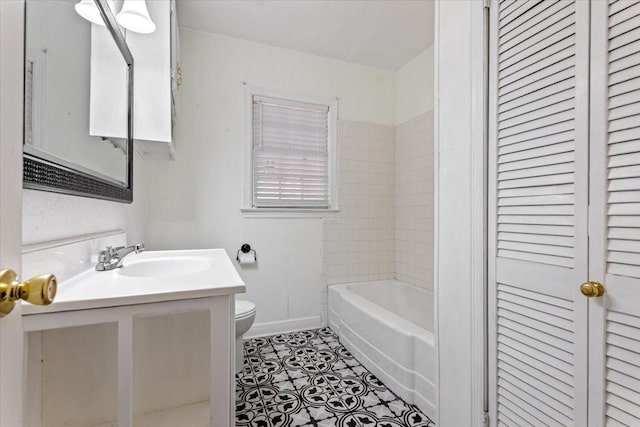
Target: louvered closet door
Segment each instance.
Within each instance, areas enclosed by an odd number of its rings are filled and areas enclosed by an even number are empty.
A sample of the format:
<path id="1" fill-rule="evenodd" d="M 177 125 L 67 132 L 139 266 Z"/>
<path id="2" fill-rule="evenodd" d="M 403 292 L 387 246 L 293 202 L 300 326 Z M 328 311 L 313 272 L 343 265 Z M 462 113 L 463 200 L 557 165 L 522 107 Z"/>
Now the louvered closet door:
<path id="1" fill-rule="evenodd" d="M 503 0 L 492 4 L 491 10 L 490 121 L 489 235 L 490 361 L 491 417 L 493 425 L 516 426 L 585 426 L 587 422 L 587 329 L 587 299 L 579 293 L 579 284 L 587 279 L 588 136 L 589 1 L 541 1 Z"/>
<path id="2" fill-rule="evenodd" d="M 603 284 L 607 290 L 604 297 L 591 299 L 589 307 L 590 326 L 589 343 L 590 386 L 589 391 L 590 410 L 589 423 L 590 427 L 611 426 L 640 426 L 640 1 L 594 1 L 592 5 L 592 87 L 590 205 L 590 278 Z"/>

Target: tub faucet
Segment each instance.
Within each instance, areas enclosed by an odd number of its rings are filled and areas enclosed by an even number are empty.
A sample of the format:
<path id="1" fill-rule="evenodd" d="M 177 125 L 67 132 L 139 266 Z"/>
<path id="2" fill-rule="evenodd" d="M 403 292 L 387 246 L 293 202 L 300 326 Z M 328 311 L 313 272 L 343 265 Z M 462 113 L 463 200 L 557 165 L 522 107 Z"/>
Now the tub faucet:
<path id="1" fill-rule="evenodd" d="M 104 250 L 99 251 L 98 262 L 95 267 L 96 271 L 107 271 L 122 267 L 123 259 L 129 254 L 133 252 L 138 253 L 142 252 L 146 249 L 142 243 L 126 247 L 118 247 L 114 248 L 108 245 Z"/>

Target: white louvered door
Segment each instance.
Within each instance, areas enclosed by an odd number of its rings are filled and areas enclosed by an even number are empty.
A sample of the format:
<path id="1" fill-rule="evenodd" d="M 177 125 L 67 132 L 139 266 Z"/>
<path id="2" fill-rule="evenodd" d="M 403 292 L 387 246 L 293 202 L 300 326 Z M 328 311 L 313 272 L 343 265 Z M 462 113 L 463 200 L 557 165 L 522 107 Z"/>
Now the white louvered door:
<path id="1" fill-rule="evenodd" d="M 590 279 L 602 283 L 607 290 L 603 298 L 591 298 L 589 305 L 589 402 L 589 426 L 640 426 L 640 1 L 592 1 L 591 116 L 590 148 L 591 152 L 590 183 Z"/>
<path id="2" fill-rule="evenodd" d="M 587 426 L 587 299 L 579 293 L 579 284 L 588 279 L 588 209 L 589 1 L 541 1 L 504 0 L 493 2 L 491 9 L 490 110 L 489 236 L 490 396 L 492 425 L 519 426 Z"/>

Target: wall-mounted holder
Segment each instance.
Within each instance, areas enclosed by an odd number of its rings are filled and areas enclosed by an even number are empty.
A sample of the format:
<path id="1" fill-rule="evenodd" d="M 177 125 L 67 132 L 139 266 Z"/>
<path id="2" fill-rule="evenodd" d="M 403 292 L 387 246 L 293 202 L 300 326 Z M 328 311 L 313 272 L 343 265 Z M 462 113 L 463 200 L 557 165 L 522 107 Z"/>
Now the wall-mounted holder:
<path id="1" fill-rule="evenodd" d="M 251 248 L 250 244 L 245 243 L 241 247 L 237 252 L 236 260 L 241 264 L 253 264 L 257 262 L 257 254 L 255 250 Z"/>

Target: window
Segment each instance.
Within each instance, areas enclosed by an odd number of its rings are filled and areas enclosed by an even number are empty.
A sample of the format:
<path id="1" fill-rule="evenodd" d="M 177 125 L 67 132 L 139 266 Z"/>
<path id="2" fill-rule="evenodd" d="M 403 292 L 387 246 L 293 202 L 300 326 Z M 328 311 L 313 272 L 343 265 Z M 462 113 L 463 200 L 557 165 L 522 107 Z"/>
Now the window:
<path id="1" fill-rule="evenodd" d="M 335 208 L 333 201 L 335 159 L 335 106 L 325 105 L 251 94 L 251 177 L 251 207 L 255 209 L 265 208 L 310 209 L 330 209 Z"/>

